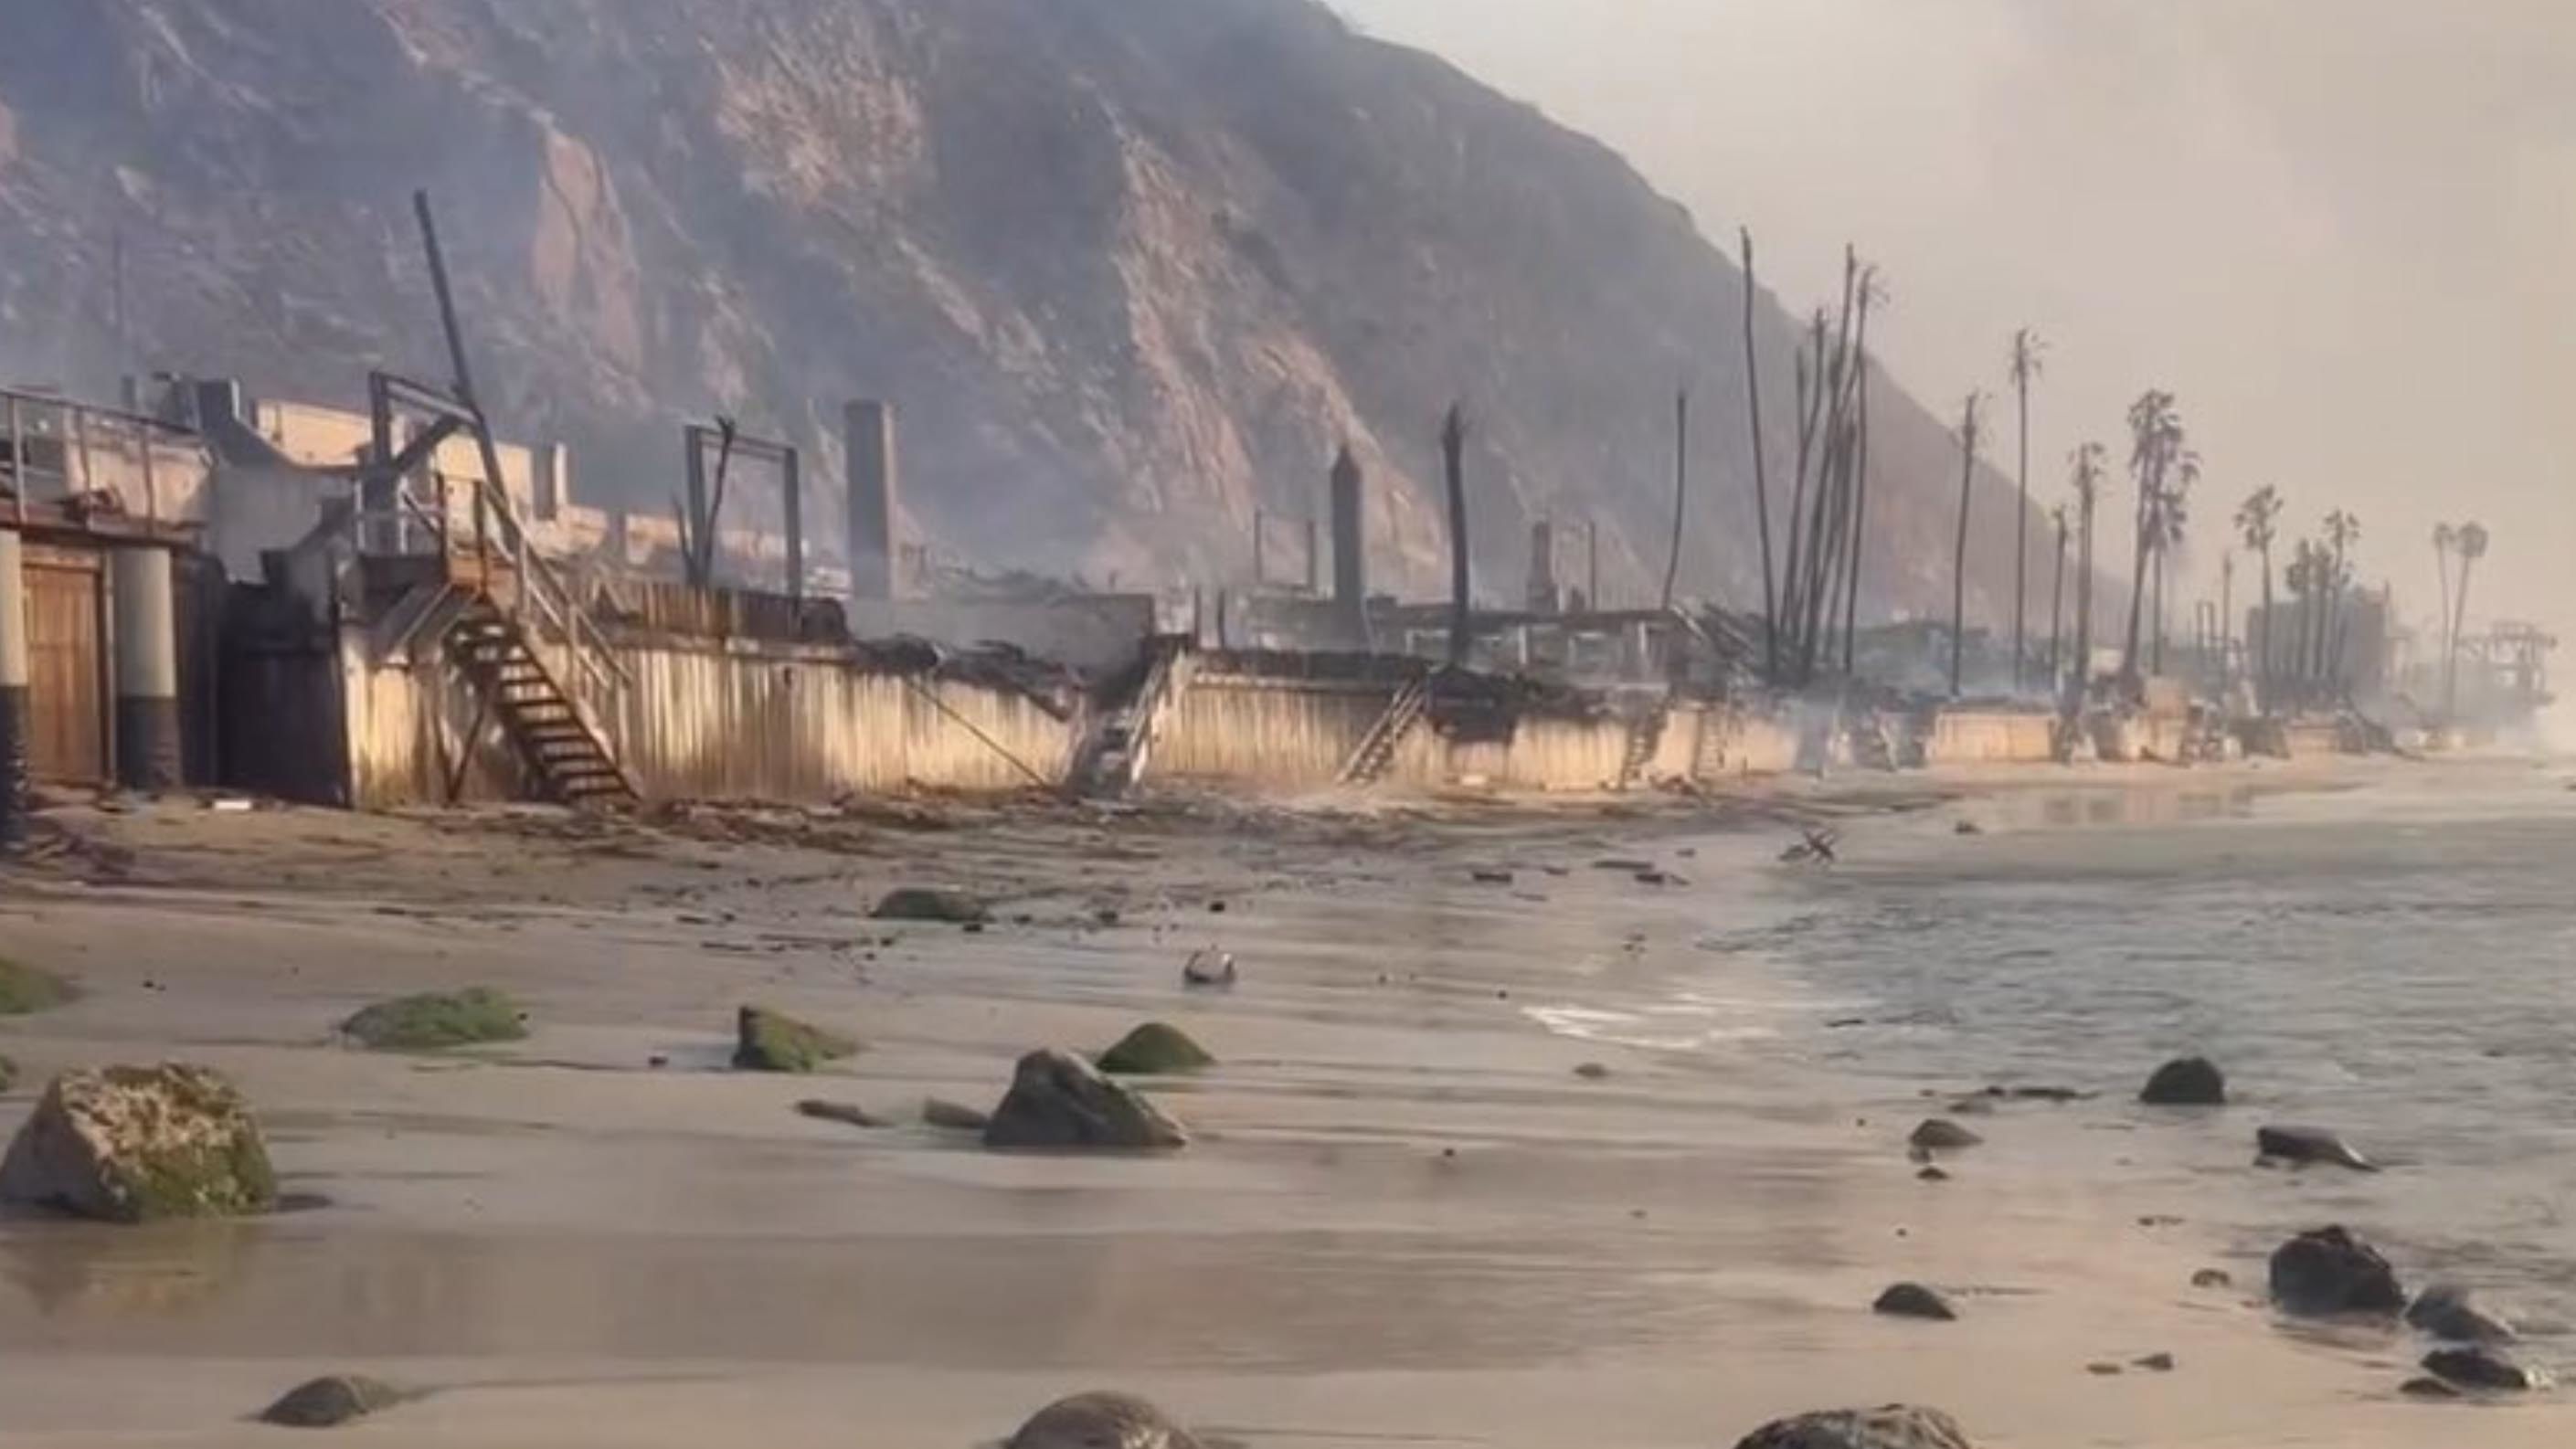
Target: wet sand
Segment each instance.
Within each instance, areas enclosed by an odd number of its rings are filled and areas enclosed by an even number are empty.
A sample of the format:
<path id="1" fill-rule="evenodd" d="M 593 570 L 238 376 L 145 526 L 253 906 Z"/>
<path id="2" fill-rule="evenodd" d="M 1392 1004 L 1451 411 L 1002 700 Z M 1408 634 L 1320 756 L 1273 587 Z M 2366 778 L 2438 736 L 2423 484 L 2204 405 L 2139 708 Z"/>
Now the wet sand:
<path id="1" fill-rule="evenodd" d="M 296 1211 L 260 1222 L 127 1229 L 0 1220 L 0 1438 L 37 1445 L 273 1443 L 246 1415 L 312 1373 L 358 1369 L 429 1393 L 358 1430 L 378 1445 L 979 1445 L 1062 1391 L 1125 1386 L 1247 1445 L 1721 1446 L 1776 1414 L 1905 1398 L 1951 1409 L 1984 1446 L 2562 1444 L 2576 1421 L 2551 1398 L 2505 1409 L 2401 1401 L 2411 1339 L 2287 1332 L 2255 1301 L 2262 1265 L 2194 1223 L 2189 1192 L 2138 1177 L 2124 1103 L 2006 1109 L 1949 1183 L 1918 1182 L 1901 1139 L 1956 1081 L 1897 1084 L 1836 1065 L 1808 987 L 1738 955 L 1713 991 L 1704 940 L 1763 909 L 1740 885 L 1773 870 L 1790 815 L 1843 813 L 1852 836 L 1944 830 L 1964 808 L 2012 830 L 2225 812 L 2251 793 L 2343 787 L 2343 773 L 2096 772 L 1804 787 L 1711 811 L 1577 801 L 1510 810 L 1454 802 L 1361 815 L 1203 805 L 1120 814 L 938 806 L 841 822 L 727 811 L 652 829 L 591 826 L 538 812 L 378 820 L 318 812 L 65 814 L 84 845 L 0 883 L 0 949 L 81 978 L 83 1001 L 0 1029 L 28 1081 L 0 1104 L 9 1131 L 50 1072 L 86 1062 L 180 1056 L 232 1072 L 259 1105 Z M 1154 1017 L 1183 1025 L 1222 1059 L 1206 1076 L 1150 1088 L 1196 1135 L 1186 1152 L 1148 1160 L 995 1155 L 913 1120 L 925 1093 L 989 1106 L 1019 1052 L 1041 1044 L 1095 1049 Z M 530 1040 L 461 1057 L 390 1057 L 336 1044 L 331 1023 L 382 995 L 482 983 L 510 989 L 534 1014 Z M 810 1079 L 727 1073 L 732 1009 L 752 1000 L 857 1033 L 867 1051 Z M 984 933 L 865 920 L 877 892 L 896 883 L 963 884 L 995 896 L 1002 919 Z M 1895 1278 L 1935 1282 L 1962 1303 L 1954 1325 L 1878 1319 L 1866 1305 Z M 1662 1001 L 1654 1047 L 1582 1039 L 1596 1014 Z M 1218 942 L 1243 962 L 1233 993 L 1183 992 L 1181 958 Z M 805 1096 L 846 1097 L 904 1124 L 869 1132 L 792 1113 Z M 1594 862 L 1633 856 L 1688 878 L 1660 888 Z M 2165 1351 L 2175 1372 L 2087 1373 Z M 2237 1275 L 2238 1292 L 2189 1286 L 2212 1263 Z"/>

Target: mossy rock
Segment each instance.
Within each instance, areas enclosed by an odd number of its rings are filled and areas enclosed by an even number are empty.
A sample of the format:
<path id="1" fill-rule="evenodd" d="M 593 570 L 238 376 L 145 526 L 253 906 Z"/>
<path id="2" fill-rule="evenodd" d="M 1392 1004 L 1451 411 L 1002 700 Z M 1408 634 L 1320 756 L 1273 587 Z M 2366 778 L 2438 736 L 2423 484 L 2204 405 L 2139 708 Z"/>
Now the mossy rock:
<path id="1" fill-rule="evenodd" d="M 944 888 L 902 887 L 886 892 L 872 911 L 873 918 L 884 920 L 943 922 L 970 925 L 982 925 L 990 921 L 990 911 L 984 902 L 968 892 Z"/>
<path id="2" fill-rule="evenodd" d="M 116 1066 L 64 1074 L 53 1081 L 0 1161 L 0 1199 L 125 1224 L 172 1218 L 237 1216 L 273 1211 L 277 1202 L 276 1180 L 261 1135 L 244 1098 L 226 1078 L 204 1067 L 167 1063 L 154 1066 Z"/>
<path id="3" fill-rule="evenodd" d="M 524 1010 L 506 994 L 484 987 L 472 987 L 456 993 L 424 993 L 391 1000 L 368 1007 L 341 1023 L 340 1031 L 373 1050 L 424 1051 L 523 1039 L 527 1035 Z"/>
<path id="4" fill-rule="evenodd" d="M 1121 1075 L 1167 1075 L 1193 1072 L 1214 1065 L 1217 1059 L 1179 1029 L 1162 1022 L 1150 1022 L 1136 1028 L 1100 1056 L 1097 1065 L 1102 1072 Z"/>
<path id="5" fill-rule="evenodd" d="M 76 998 L 78 991 L 69 981 L 59 975 L 0 956 L 0 1015 L 25 1015 L 61 1006 Z"/>
<path id="6" fill-rule="evenodd" d="M 303 1428 L 332 1428 L 397 1405 L 407 1396 L 401 1390 L 363 1375 L 339 1374 L 311 1380 L 287 1392 L 258 1415 L 260 1421 L 273 1425 Z"/>
<path id="7" fill-rule="evenodd" d="M 789 1073 L 809 1073 L 825 1063 L 855 1054 L 859 1048 L 856 1041 L 766 1008 L 746 1005 L 739 1009 L 737 1027 L 738 1045 L 731 1064 L 738 1070 Z"/>

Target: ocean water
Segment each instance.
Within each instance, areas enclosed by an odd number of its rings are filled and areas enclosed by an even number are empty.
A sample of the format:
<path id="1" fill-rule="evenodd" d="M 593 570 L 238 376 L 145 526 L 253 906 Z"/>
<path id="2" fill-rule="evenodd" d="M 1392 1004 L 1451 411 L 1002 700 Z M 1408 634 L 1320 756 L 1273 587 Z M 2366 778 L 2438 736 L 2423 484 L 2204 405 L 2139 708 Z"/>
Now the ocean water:
<path id="1" fill-rule="evenodd" d="M 1705 979 L 1676 981 L 1673 1001 L 1685 1005 L 1754 967 L 1794 988 L 1764 1015 L 1768 1047 L 1898 1094 L 1999 1083 L 2065 1085 L 2101 1095 L 2062 1109 L 2013 1108 L 1989 1133 L 2114 1133 L 2115 1152 L 2070 1153 L 2070 1170 L 2130 1174 L 2141 1201 L 2189 1202 L 2192 1230 L 2260 1276 L 2260 1257 L 2292 1231 L 2344 1221 L 2383 1247 L 2414 1286 L 2443 1277 L 2468 1282 L 2512 1307 L 2544 1362 L 2576 1351 L 2576 902 L 2576 798 L 2559 770 L 2523 764 L 2391 765 L 2331 789 L 2290 789 L 2246 775 L 2027 788 L 1915 818 L 1854 825 L 1836 870 L 1757 869 L 1739 900 L 1712 908 Z M 2332 1127 L 2388 1169 L 2378 1174 L 2254 1167 L 2253 1128 L 2265 1121 Z M 2234 1104 L 2221 1113 L 2179 1113 L 2137 1106 L 2134 1093 L 2158 1061 L 2204 1053 L 2228 1071 Z M 1953 833 L 1965 817 L 1984 833 Z"/>

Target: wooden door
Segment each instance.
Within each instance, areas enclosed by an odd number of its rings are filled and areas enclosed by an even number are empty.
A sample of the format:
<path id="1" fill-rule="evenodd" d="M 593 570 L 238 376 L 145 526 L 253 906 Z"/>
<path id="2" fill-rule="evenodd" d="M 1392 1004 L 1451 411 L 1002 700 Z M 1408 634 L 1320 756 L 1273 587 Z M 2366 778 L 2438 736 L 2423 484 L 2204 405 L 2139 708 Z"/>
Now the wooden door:
<path id="1" fill-rule="evenodd" d="M 106 782 L 108 729 L 105 708 L 101 572 L 99 555 L 31 546 L 26 550 L 25 573 L 30 674 L 29 770 L 36 780 L 70 784 L 100 784 Z"/>

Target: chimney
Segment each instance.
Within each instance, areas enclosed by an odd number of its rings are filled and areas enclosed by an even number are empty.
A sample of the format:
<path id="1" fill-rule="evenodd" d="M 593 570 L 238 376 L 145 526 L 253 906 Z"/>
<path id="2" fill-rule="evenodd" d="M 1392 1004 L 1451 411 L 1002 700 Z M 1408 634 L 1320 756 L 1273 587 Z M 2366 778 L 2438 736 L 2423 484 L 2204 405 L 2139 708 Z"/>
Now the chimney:
<path id="1" fill-rule="evenodd" d="M 894 410 L 890 403 L 863 399 L 846 405 L 844 418 L 848 474 L 848 550 L 853 602 L 896 598 L 896 516 L 898 481 Z"/>
<path id="2" fill-rule="evenodd" d="M 1363 478 L 1358 465 L 1346 445 L 1337 456 L 1330 475 L 1330 513 L 1334 560 L 1334 596 L 1336 614 L 1354 639 L 1365 633 L 1366 585 Z"/>
<path id="3" fill-rule="evenodd" d="M 1530 557 L 1527 587 L 1527 607 L 1534 613 L 1553 614 L 1561 609 L 1558 586 L 1554 576 L 1554 549 L 1552 521 L 1542 519 L 1532 522 L 1530 536 Z"/>

